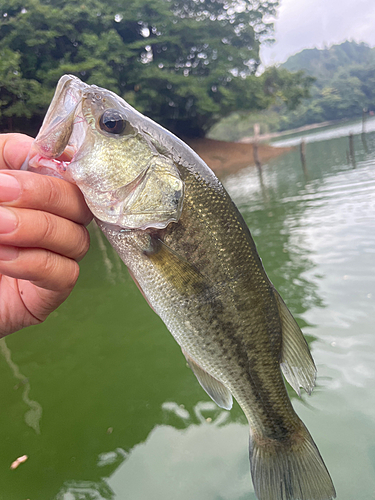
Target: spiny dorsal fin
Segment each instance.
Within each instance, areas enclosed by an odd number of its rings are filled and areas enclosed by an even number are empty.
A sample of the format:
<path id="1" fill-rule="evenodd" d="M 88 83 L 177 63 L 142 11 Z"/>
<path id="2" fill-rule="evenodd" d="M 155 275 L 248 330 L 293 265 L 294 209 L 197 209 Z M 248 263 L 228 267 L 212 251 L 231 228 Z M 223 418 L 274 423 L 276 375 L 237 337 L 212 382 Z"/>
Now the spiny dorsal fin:
<path id="1" fill-rule="evenodd" d="M 209 374 L 202 368 L 184 351 L 182 351 L 186 359 L 189 366 L 197 378 L 199 383 L 206 392 L 213 400 L 218 406 L 229 411 L 232 407 L 233 401 L 232 396 L 229 390 L 220 382 Z"/>
<path id="2" fill-rule="evenodd" d="M 316 368 L 307 343 L 298 325 L 278 292 L 274 289 L 282 325 L 282 340 L 281 367 L 284 375 L 289 384 L 291 385 L 298 395 L 300 395 L 300 387 L 304 388 L 307 393 L 311 394 L 315 384 L 316 372 Z"/>

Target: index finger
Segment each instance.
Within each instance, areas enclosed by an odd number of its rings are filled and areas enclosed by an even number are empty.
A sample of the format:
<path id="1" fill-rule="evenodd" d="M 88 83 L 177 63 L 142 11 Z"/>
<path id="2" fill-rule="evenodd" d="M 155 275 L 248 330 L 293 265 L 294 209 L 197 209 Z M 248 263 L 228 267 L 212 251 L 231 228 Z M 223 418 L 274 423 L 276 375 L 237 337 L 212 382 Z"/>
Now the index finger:
<path id="1" fill-rule="evenodd" d="M 61 179 L 27 171 L 8 171 L 0 172 L 0 202 L 2 206 L 6 206 L 39 210 L 59 216 L 77 223 L 87 225 L 91 220 L 93 216 L 88 207 L 81 192 L 77 186 L 73 184 Z M 11 198 L 6 193 L 11 193 Z M 18 183 L 19 189 L 15 187 Z"/>
<path id="2" fill-rule="evenodd" d="M 88 208 L 81 192 L 77 186 L 59 178 L 50 177 L 31 172 L 18 170 L 22 165 L 30 149 L 33 138 L 19 134 L 5 134 L 0 136 L 0 169 L 4 169 L 0 174 L 0 204 L 7 206 L 41 210 L 86 225 L 91 221 L 92 215 Z"/>

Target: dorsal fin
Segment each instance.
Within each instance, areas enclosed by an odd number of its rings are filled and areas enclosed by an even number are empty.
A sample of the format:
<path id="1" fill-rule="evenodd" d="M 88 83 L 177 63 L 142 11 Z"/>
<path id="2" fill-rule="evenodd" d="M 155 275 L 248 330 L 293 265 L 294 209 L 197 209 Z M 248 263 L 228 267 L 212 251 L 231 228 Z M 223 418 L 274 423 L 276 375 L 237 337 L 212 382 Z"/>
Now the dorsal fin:
<path id="1" fill-rule="evenodd" d="M 229 410 L 232 408 L 233 402 L 232 396 L 229 390 L 220 382 L 209 374 L 201 367 L 183 350 L 182 351 L 185 357 L 189 366 L 197 378 L 199 383 L 206 392 L 218 406 L 224 409 Z"/>
<path id="2" fill-rule="evenodd" d="M 298 325 L 278 292 L 274 289 L 282 325 L 282 338 L 281 367 L 284 375 L 289 384 L 291 385 L 298 395 L 300 395 L 300 387 L 304 388 L 307 393 L 311 394 L 315 384 L 316 372 L 316 368 L 307 343 Z"/>

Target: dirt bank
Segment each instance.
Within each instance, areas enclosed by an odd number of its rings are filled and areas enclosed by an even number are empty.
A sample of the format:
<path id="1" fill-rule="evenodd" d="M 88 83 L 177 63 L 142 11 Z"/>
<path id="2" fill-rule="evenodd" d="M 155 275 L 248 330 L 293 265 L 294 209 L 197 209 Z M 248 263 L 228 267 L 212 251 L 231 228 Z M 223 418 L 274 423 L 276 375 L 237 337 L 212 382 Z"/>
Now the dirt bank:
<path id="1" fill-rule="evenodd" d="M 194 139 L 186 141 L 209 166 L 218 176 L 234 172 L 251 165 L 255 165 L 253 155 L 253 145 L 249 144 L 233 142 L 219 141 L 211 139 Z M 260 144 L 258 148 L 258 153 L 261 163 L 266 163 L 270 160 L 284 154 L 292 149 L 291 147 L 286 148 L 277 148 L 264 144 Z"/>

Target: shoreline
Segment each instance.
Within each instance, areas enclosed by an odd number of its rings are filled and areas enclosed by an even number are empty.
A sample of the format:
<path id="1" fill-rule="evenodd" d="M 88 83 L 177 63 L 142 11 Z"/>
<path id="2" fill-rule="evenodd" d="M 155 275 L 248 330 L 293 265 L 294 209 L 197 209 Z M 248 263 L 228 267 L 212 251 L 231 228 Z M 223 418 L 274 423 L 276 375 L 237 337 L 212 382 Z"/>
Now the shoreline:
<path id="1" fill-rule="evenodd" d="M 342 119 L 338 120 L 334 120 L 317 123 L 306 125 L 300 127 L 279 132 L 274 132 L 266 134 L 259 135 L 255 138 L 255 136 L 244 137 L 237 142 L 244 143 L 249 144 L 253 143 L 255 139 L 258 141 L 269 141 L 269 140 L 287 135 L 297 134 L 303 132 L 312 130 L 322 128 L 347 122 L 350 119 Z"/>
<path id="2" fill-rule="evenodd" d="M 251 166 L 255 166 L 253 147 L 253 143 L 233 142 L 229 142 L 205 138 L 201 139 L 189 139 L 185 141 L 207 164 L 214 172 L 218 176 L 236 172 L 245 167 Z M 294 149 L 294 147 L 275 147 L 265 144 L 258 144 L 258 155 L 261 163 L 263 164 Z"/>

